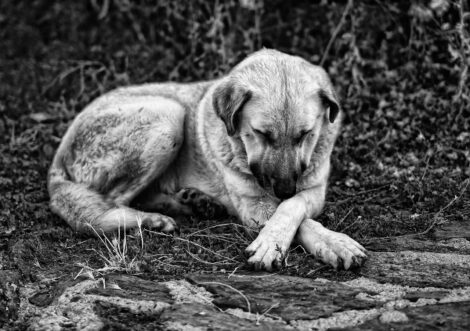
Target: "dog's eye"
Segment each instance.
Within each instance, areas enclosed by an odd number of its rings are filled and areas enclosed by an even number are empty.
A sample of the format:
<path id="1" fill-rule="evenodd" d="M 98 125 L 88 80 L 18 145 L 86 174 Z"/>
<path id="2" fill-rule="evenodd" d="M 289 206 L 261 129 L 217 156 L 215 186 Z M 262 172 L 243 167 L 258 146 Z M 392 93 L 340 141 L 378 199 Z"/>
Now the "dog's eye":
<path id="1" fill-rule="evenodd" d="M 271 131 L 262 131 L 255 129 L 252 130 L 258 135 L 261 136 L 269 143 L 275 142 L 274 141 L 273 135 Z"/>
<path id="2" fill-rule="evenodd" d="M 310 134 L 311 130 L 304 130 L 300 132 L 298 136 L 294 138 L 294 143 L 297 144 L 301 143 L 305 137 L 309 134 Z"/>

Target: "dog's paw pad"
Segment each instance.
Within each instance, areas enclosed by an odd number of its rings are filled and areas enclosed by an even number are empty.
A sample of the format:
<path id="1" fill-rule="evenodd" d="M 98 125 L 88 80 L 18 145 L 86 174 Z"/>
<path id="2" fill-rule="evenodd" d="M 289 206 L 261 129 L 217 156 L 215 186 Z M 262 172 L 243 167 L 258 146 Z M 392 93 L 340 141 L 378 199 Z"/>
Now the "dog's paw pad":
<path id="1" fill-rule="evenodd" d="M 192 204 L 192 202 L 198 198 L 203 193 L 195 189 L 190 188 L 186 188 L 181 190 L 175 195 L 180 203 L 185 204 Z"/>
<path id="2" fill-rule="evenodd" d="M 196 189 L 190 188 L 184 188 L 177 193 L 176 197 L 180 203 L 184 205 L 189 206 L 195 215 L 204 218 L 211 219 L 215 219 L 225 217 L 227 214 L 225 207 L 213 198 L 200 191 Z"/>

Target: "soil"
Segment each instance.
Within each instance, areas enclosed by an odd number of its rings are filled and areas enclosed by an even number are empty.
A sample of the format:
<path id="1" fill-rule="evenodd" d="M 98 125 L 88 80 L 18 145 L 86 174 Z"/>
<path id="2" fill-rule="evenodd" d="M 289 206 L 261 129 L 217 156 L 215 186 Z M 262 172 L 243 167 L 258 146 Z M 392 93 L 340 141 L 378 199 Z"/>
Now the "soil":
<path id="1" fill-rule="evenodd" d="M 21 0 L 0 3 L 0 239 L 0 330 L 102 329 L 151 330 L 316 329 L 417 329 L 469 330 L 470 303 L 470 99 L 468 75 L 470 52 L 468 23 L 459 26 L 461 14 L 470 11 L 468 1 L 446 1 L 389 3 L 377 2 L 300 2 L 272 1 L 269 5 L 260 1 L 205 1 L 142 3 L 122 1 L 78 1 Z M 346 117 L 335 151 L 326 207 L 318 220 L 331 229 L 349 234 L 369 249 L 370 257 L 363 268 L 350 271 L 336 271 L 315 260 L 298 247 L 292 247 L 284 267 L 272 275 L 250 271 L 243 252 L 251 239 L 235 220 L 182 219 L 180 234 L 170 236 L 152 232 L 121 234 L 117 239 L 78 235 L 48 209 L 47 171 L 55 150 L 71 121 L 89 101 L 118 86 L 170 80 L 183 82 L 210 79 L 222 75 L 246 55 L 262 47 L 272 47 L 323 65 L 328 71 L 341 98 Z"/>

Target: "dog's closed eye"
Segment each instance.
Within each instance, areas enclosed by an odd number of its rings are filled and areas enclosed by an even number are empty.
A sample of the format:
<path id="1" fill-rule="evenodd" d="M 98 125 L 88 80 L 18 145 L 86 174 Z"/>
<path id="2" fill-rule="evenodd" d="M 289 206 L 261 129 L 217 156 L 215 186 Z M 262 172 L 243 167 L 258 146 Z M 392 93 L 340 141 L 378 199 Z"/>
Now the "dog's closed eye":
<path id="1" fill-rule="evenodd" d="M 295 137 L 294 138 L 294 144 L 299 144 L 310 134 L 312 130 L 303 130 Z"/>
<path id="2" fill-rule="evenodd" d="M 257 129 L 253 129 L 253 130 L 258 136 L 262 137 L 265 141 L 269 143 L 273 143 L 275 140 L 275 139 L 272 132 L 268 130 L 266 131 L 262 131 Z"/>

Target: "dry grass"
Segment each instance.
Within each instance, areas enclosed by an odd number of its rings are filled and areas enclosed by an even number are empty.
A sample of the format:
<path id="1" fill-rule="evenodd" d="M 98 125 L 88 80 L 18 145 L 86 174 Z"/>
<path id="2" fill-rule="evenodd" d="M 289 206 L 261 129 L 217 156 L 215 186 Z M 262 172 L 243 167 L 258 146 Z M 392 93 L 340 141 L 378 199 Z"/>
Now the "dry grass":
<path id="1" fill-rule="evenodd" d="M 141 257 L 144 251 L 144 242 L 142 233 L 141 220 L 137 229 L 133 229 L 134 235 L 129 235 L 127 232 L 125 227 L 119 227 L 117 231 L 112 234 L 100 233 L 89 223 L 89 227 L 98 238 L 102 245 L 102 249 L 93 249 L 104 262 L 104 267 L 97 269 L 82 266 L 82 270 L 92 271 L 100 273 L 100 274 L 110 272 L 123 272 L 133 274 L 140 273 Z M 135 249 L 130 251 L 128 244 L 128 237 L 134 240 L 138 237 L 140 245 L 137 251 Z M 123 219 L 117 220 L 120 224 L 126 224 Z M 125 217 L 124 212 L 122 217 Z"/>

